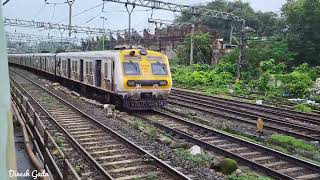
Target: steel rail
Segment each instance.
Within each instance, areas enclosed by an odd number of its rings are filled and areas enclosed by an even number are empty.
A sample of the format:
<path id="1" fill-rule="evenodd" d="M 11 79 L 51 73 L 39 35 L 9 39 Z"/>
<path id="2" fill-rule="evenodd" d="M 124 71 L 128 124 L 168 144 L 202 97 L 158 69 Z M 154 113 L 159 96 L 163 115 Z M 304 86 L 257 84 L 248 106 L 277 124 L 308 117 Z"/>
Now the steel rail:
<path id="1" fill-rule="evenodd" d="M 123 136 L 116 132 L 100 122 L 89 115 L 58 96 L 52 92 L 43 87 L 39 84 L 30 79 L 11 69 L 10 71 L 11 71 L 17 74 L 21 77 L 32 83 L 43 90 L 44 91 L 57 99 L 64 104 L 81 114 L 85 117 L 89 119 L 96 124 L 108 132 L 109 132 L 114 135 L 118 138 L 123 142 L 136 149 L 136 150 L 152 159 L 156 166 L 157 166 L 177 179 L 190 179 L 185 175 L 180 172 L 153 155 L 142 148 L 138 146 L 134 143 L 127 139 Z M 95 165 L 100 170 L 105 174 L 107 179 L 113 179 L 107 171 L 105 171 L 103 167 L 99 165 L 99 163 L 78 143 L 76 141 L 57 121 L 56 124 L 57 122 L 61 128 L 63 128 L 67 135 L 76 142 L 77 146 L 79 146 L 82 150 L 90 159 Z M 38 103 L 36 104 L 43 108 L 43 110 L 47 113 L 50 118 L 55 119 Z M 29 94 L 27 95 L 35 101 L 36 103 L 37 101 Z"/>
<path id="2" fill-rule="evenodd" d="M 43 111 L 60 130 L 64 133 L 79 150 L 84 154 L 87 158 L 100 172 L 106 179 L 110 179 L 111 180 L 112 178 L 99 164 L 76 140 L 72 137 L 70 133 L 65 130 L 56 120 L 33 96 L 15 80 L 14 79 L 10 77 L 10 80 L 21 88 L 28 97 Z M 20 76 L 26 79 L 28 79 L 21 75 L 17 73 Z"/>
<path id="3" fill-rule="evenodd" d="M 243 123 L 248 124 L 255 126 L 256 126 L 256 121 L 253 121 L 245 119 L 239 117 L 235 117 L 231 115 L 228 115 L 220 113 L 215 112 L 211 110 L 210 110 L 195 106 L 196 105 L 189 105 L 181 103 L 178 103 L 174 101 L 169 100 L 168 102 L 171 104 L 181 106 L 179 107 L 184 107 L 193 109 L 204 112 L 209 113 L 214 115 L 225 119 L 234 121 L 235 120 Z M 264 128 L 267 130 L 268 130 L 284 134 L 307 140 L 312 141 L 317 141 L 320 139 L 310 136 L 301 133 L 285 130 L 278 127 L 277 127 L 265 125 L 264 124 Z"/>
<path id="4" fill-rule="evenodd" d="M 258 118 L 258 117 L 262 117 L 265 122 L 270 123 L 270 124 L 265 126 L 272 127 L 277 127 L 271 124 L 279 125 L 290 128 L 294 129 L 294 131 L 300 132 L 304 132 L 305 135 L 311 139 L 319 140 L 320 138 L 320 130 L 302 125 L 297 123 L 289 122 L 284 121 L 279 119 L 267 117 L 258 113 L 254 114 L 246 111 L 244 110 L 233 108 L 229 106 L 222 106 L 212 103 L 194 98 L 185 96 L 184 96 L 175 95 L 171 96 L 170 100 L 172 103 L 172 100 L 176 100 L 180 103 L 181 102 L 188 103 L 192 103 L 201 107 L 204 107 L 210 109 L 220 110 L 227 113 L 234 114 L 238 115 L 243 117 L 252 119 L 255 123 Z"/>
<path id="5" fill-rule="evenodd" d="M 284 116 L 292 118 L 299 120 L 307 121 L 311 123 L 320 124 L 320 116 L 319 114 L 309 113 L 308 114 L 294 111 L 292 110 L 276 107 L 264 105 L 257 105 L 239 101 L 238 100 L 226 99 L 218 97 L 208 96 L 193 92 L 177 89 L 173 89 L 172 92 L 173 94 L 177 93 L 178 94 L 182 94 L 199 98 L 209 100 L 217 101 L 223 103 L 240 106 L 245 108 L 249 108 L 256 109 L 263 112 L 275 114 Z"/>
<path id="6" fill-rule="evenodd" d="M 203 131 L 208 132 L 226 139 L 245 145 L 274 156 L 281 159 L 284 159 L 289 162 L 305 167 L 314 171 L 320 175 L 320 166 L 316 164 L 300 159 L 266 147 L 255 143 L 250 142 L 228 134 L 224 133 L 203 125 L 195 123 L 188 119 L 179 117 L 179 116 L 158 110 L 154 110 L 155 113 L 164 116 L 169 117 L 169 118 L 196 129 L 199 131 Z M 186 140 L 193 143 L 203 147 L 209 150 L 220 153 L 226 156 L 231 157 L 238 160 L 243 163 L 246 164 L 255 169 L 262 170 L 267 174 L 276 178 L 283 179 L 296 179 L 283 173 L 280 173 L 267 167 L 255 162 L 231 152 L 208 143 L 202 140 L 196 138 L 179 130 L 177 130 L 157 122 L 151 120 L 147 118 L 142 115 L 137 114 L 133 114 L 133 115 L 142 119 L 150 123 L 156 127 L 176 136 L 181 137 Z"/>

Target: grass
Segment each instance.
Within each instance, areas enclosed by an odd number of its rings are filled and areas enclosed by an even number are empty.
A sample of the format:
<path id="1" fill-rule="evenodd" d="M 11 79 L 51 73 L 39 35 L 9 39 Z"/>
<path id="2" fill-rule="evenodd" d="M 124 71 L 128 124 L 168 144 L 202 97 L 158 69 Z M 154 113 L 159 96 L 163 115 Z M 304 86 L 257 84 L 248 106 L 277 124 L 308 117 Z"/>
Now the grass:
<path id="1" fill-rule="evenodd" d="M 43 101 L 46 102 L 50 104 L 54 102 L 55 99 L 50 96 L 44 95 L 39 98 L 41 100 L 39 101 Z"/>
<path id="2" fill-rule="evenodd" d="M 279 146 L 283 147 L 287 149 L 300 149 L 306 151 L 312 152 L 319 151 L 319 150 L 315 145 L 307 143 L 305 141 L 289 136 L 277 134 L 273 134 L 269 139 L 268 141 L 273 144 L 275 144 Z"/>
<path id="3" fill-rule="evenodd" d="M 309 113 L 312 112 L 312 108 L 307 106 L 308 105 L 303 104 L 300 104 L 296 105 L 292 108 L 294 108 L 294 111 L 305 113 Z"/>
<path id="4" fill-rule="evenodd" d="M 134 120 L 133 125 L 134 128 L 139 129 L 140 129 L 140 130 L 144 128 L 145 125 L 142 121 L 138 120 Z"/>
<path id="5" fill-rule="evenodd" d="M 148 134 L 149 135 L 151 139 L 156 139 L 157 138 L 159 134 L 159 130 L 157 128 L 153 127 L 147 126 L 146 130 L 146 134 Z"/>
<path id="6" fill-rule="evenodd" d="M 270 178 L 266 177 L 253 175 L 245 174 L 238 176 L 234 174 L 230 175 L 229 175 L 227 179 L 230 180 L 271 180 Z"/>
<path id="7" fill-rule="evenodd" d="M 152 126 L 150 126 L 142 122 L 141 120 L 135 119 L 133 123 L 133 127 L 142 131 L 148 135 L 151 139 L 156 139 L 158 137 L 159 133 L 160 133 L 158 129 Z"/>
<path id="8" fill-rule="evenodd" d="M 57 137 L 54 139 L 56 143 L 59 147 L 64 147 L 65 144 L 63 143 L 65 142 L 64 139 L 61 138 L 61 137 Z"/>
<path id="9" fill-rule="evenodd" d="M 189 150 L 181 148 L 179 148 L 175 150 L 175 154 L 179 157 L 192 163 L 196 165 L 206 165 L 206 166 L 210 165 L 212 159 L 208 154 L 204 153 L 199 154 L 195 155 L 192 155 L 189 151 Z"/>

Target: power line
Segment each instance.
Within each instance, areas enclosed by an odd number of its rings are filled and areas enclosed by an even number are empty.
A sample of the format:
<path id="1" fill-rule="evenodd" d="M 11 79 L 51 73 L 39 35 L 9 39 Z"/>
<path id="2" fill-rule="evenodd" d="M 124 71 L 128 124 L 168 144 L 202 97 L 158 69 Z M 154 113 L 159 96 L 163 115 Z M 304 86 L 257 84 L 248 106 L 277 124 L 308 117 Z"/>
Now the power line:
<path id="1" fill-rule="evenodd" d="M 44 8 L 46 4 L 46 1 L 42 6 L 37 12 L 34 16 L 33 20 L 35 20 L 37 17 L 41 12 Z"/>
<path id="2" fill-rule="evenodd" d="M 94 9 L 103 5 L 105 2 L 104 2 L 100 4 L 99 4 L 88 9 L 82 11 L 72 16 L 73 17 L 79 16 L 80 15 L 84 13 Z M 65 20 L 67 19 L 64 19 L 55 23 L 60 23 L 64 21 Z"/>
<path id="3" fill-rule="evenodd" d="M 10 0 L 5 0 L 7 1 L 3 2 L 3 6 L 7 4 Z"/>

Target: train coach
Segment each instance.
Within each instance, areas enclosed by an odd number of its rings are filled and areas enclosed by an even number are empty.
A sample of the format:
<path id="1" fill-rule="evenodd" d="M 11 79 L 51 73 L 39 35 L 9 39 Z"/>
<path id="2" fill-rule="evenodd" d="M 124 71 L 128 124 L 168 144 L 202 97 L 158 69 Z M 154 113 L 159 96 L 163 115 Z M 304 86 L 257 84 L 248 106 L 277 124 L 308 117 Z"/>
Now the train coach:
<path id="1" fill-rule="evenodd" d="M 32 70 L 46 74 L 67 84 L 78 87 L 81 92 L 88 93 L 88 89 L 93 89 L 101 93 L 107 101 L 124 108 L 132 110 L 145 110 L 164 106 L 167 100 L 172 86 L 172 82 L 169 64 L 167 56 L 159 52 L 141 49 L 128 49 L 124 50 L 95 51 L 85 52 L 67 52 L 54 54 L 54 53 L 18 54 L 9 54 L 9 63 L 12 64 L 25 67 Z"/>

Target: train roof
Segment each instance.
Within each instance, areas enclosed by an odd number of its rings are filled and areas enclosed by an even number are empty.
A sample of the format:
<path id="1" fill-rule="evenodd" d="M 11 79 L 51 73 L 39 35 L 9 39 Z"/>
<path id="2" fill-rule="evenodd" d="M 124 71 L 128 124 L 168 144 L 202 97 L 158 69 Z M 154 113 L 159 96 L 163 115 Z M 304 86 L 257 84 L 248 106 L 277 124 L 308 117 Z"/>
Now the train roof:
<path id="1" fill-rule="evenodd" d="M 117 50 L 108 50 L 106 51 L 94 51 L 78 52 L 65 52 L 59 53 L 58 52 L 57 57 L 94 57 L 109 56 L 113 56 L 119 53 L 121 51 Z"/>

